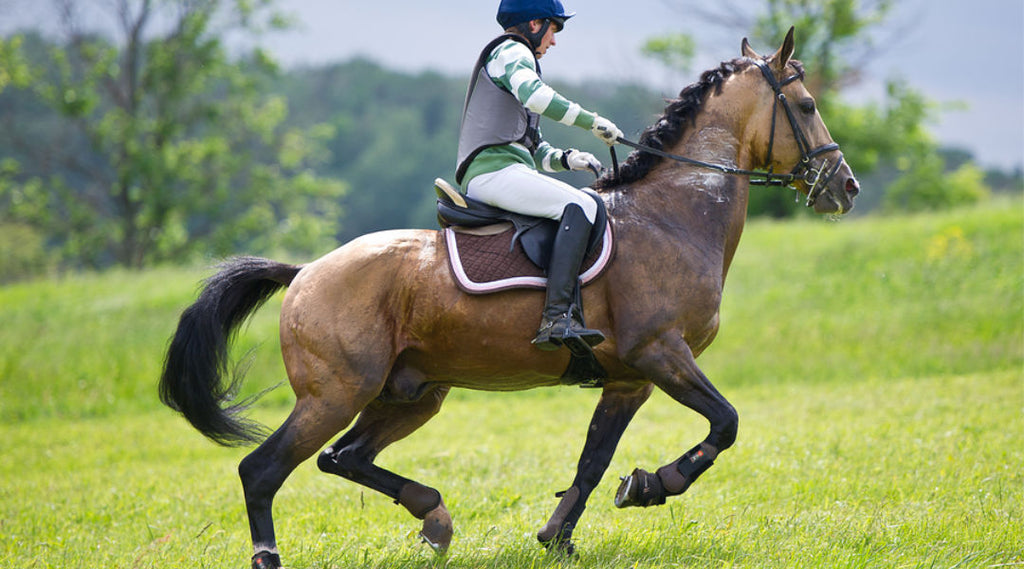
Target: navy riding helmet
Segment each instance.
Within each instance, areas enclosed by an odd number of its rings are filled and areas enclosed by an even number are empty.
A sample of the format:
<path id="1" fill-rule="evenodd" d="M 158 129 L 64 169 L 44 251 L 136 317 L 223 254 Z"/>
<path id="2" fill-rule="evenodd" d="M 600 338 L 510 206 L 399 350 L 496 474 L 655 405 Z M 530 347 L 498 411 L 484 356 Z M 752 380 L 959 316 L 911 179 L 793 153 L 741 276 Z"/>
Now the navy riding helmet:
<path id="1" fill-rule="evenodd" d="M 576 12 L 566 13 L 561 0 L 501 0 L 497 15 L 497 20 L 504 30 L 534 20 L 547 20 L 552 22 L 557 26 L 557 30 L 561 30 L 564 26 L 565 21 L 574 16 Z"/>

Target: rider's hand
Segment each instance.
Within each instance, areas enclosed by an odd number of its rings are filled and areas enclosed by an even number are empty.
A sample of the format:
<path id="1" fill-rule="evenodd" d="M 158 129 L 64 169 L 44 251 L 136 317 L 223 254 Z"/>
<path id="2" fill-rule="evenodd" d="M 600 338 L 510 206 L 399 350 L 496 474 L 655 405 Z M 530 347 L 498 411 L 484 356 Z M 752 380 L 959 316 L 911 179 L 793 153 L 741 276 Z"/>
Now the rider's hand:
<path id="1" fill-rule="evenodd" d="M 612 122 L 598 115 L 593 122 L 592 133 L 607 144 L 612 145 L 616 143 L 617 139 L 623 137 L 622 131 Z"/>
<path id="2" fill-rule="evenodd" d="M 602 167 L 601 163 L 593 154 L 573 149 L 568 149 L 563 152 L 561 159 L 562 166 L 568 170 L 572 170 L 576 171 L 589 169 L 596 172 L 600 171 Z"/>

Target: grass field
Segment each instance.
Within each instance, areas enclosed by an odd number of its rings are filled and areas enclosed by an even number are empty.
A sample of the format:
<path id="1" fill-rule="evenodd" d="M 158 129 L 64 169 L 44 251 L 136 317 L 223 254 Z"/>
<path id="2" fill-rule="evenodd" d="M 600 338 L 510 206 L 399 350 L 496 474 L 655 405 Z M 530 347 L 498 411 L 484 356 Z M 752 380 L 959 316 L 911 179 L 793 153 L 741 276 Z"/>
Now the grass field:
<path id="1" fill-rule="evenodd" d="M 579 556 L 571 561 L 546 555 L 533 537 L 557 503 L 553 493 L 569 485 L 597 392 L 563 387 L 512 394 L 455 392 L 436 420 L 380 456 L 382 465 L 441 489 L 457 524 L 450 555 L 440 559 L 413 537 L 420 525 L 386 498 L 304 464 L 288 481 L 274 504 L 282 553 L 290 568 L 407 567 L 499 568 L 564 567 L 1024 567 L 1024 203 L 1017 199 L 954 212 L 902 218 L 870 218 L 831 224 L 819 220 L 749 224 L 726 287 L 722 333 L 700 362 L 741 415 L 739 440 L 690 491 L 659 508 L 618 510 L 610 503 L 618 479 L 636 466 L 652 469 L 673 459 L 706 435 L 706 421 L 657 393 L 629 427 L 605 480 L 595 493 L 576 533 Z M 167 338 L 207 270 L 158 269 L 144 273 L 115 272 L 0 287 L 0 554 L 1 566 L 23 568 L 247 567 L 250 550 L 236 464 L 248 450 L 216 448 L 156 400 L 155 387 Z M 278 301 L 269 303 L 239 339 L 237 352 L 254 351 L 246 390 L 253 394 L 284 379 L 275 341 Z M 276 426 L 288 412 L 290 391 L 284 386 L 264 398 L 253 414 Z"/>

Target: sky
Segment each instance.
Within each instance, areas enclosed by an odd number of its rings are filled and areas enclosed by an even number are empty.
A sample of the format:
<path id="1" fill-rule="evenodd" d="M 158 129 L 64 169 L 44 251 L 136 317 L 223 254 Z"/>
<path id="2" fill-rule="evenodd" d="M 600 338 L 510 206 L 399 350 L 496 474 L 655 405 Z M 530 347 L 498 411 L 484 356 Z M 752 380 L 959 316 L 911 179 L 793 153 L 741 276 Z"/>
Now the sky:
<path id="1" fill-rule="evenodd" d="M 1024 166 L 1024 0 L 901 0 L 889 21 L 903 29 L 895 43 L 887 46 L 869 67 L 861 83 L 847 96 L 852 102 L 881 101 L 884 82 L 897 77 L 946 108 L 930 129 L 943 144 L 968 149 L 982 165 L 1009 168 Z M 398 71 L 434 70 L 452 76 L 467 76 L 482 46 L 501 31 L 494 20 L 498 0 L 397 0 L 372 2 L 347 0 L 279 0 L 277 5 L 297 18 L 297 27 L 291 31 L 268 36 L 261 41 L 285 66 L 310 65 L 344 61 L 361 55 Z M 612 82 L 641 81 L 670 97 L 698 77 L 699 72 L 739 55 L 740 39 L 690 17 L 670 0 L 562 0 L 568 10 L 577 12 L 542 62 L 545 78 L 567 81 L 591 80 Z M 650 36 L 680 32 L 694 36 L 698 44 L 697 59 L 689 76 L 668 72 L 640 55 L 640 47 Z M 45 18 L 37 0 L 0 0 L 0 34 L 21 23 L 40 24 Z M 753 45 L 761 53 L 773 52 L 779 45 Z M 758 7 L 758 0 L 735 0 L 736 5 Z"/>
<path id="2" fill-rule="evenodd" d="M 984 166 L 1014 167 L 1024 165 L 1024 0 L 989 0 L 928 2 L 903 0 L 891 20 L 909 28 L 894 48 L 877 59 L 853 97 L 859 100 L 881 100 L 884 80 L 900 77 L 938 103 L 963 103 L 967 109 L 944 112 L 932 131 L 942 143 L 968 148 Z M 467 75 L 481 47 L 500 31 L 494 19 L 498 1 L 476 0 L 449 0 L 370 2 L 337 0 L 303 0 L 282 4 L 298 16 L 304 29 L 270 40 L 269 47 L 286 64 L 315 63 L 345 59 L 359 53 L 395 69 L 416 70 L 431 69 L 454 75 Z M 720 30 L 702 29 L 673 3 L 659 0 L 564 0 L 567 10 L 578 12 L 541 63 L 546 77 L 573 80 L 588 79 L 609 81 L 638 80 L 655 86 L 669 96 L 696 79 L 699 72 L 739 55 L 740 37 L 726 38 Z M 640 47 L 650 36 L 679 32 L 691 34 L 698 40 L 699 57 L 689 78 L 667 72 L 640 56 Z M 773 52 L 778 46 L 753 46 L 761 53 Z"/>

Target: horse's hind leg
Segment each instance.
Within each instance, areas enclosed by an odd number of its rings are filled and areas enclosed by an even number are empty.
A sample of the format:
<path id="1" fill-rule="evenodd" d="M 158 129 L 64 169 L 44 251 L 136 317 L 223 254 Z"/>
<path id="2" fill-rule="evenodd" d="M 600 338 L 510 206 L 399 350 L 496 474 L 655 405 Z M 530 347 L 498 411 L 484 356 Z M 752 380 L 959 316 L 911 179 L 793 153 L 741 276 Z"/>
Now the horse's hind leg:
<path id="1" fill-rule="evenodd" d="M 621 436 L 638 409 L 648 398 L 654 386 L 646 383 L 641 385 L 606 384 L 591 420 L 585 444 L 578 463 L 576 475 L 570 488 L 560 494 L 561 500 L 547 523 L 538 533 L 538 540 L 547 547 L 555 547 L 563 552 L 571 555 L 574 549 L 571 541 L 572 533 L 583 511 L 590 494 L 599 483 L 611 460 Z"/>
<path id="2" fill-rule="evenodd" d="M 703 415 L 710 422 L 710 432 L 704 440 L 677 459 L 652 473 L 637 468 L 624 479 L 616 494 L 615 503 L 617 507 L 661 505 L 667 497 L 684 493 L 695 480 L 712 465 L 717 455 L 735 442 L 738 426 L 738 415 L 730 403 L 718 392 L 696 364 L 693 354 L 680 334 L 665 334 L 659 341 L 653 342 L 639 355 L 634 364 L 657 386 L 677 401 Z"/>
<path id="3" fill-rule="evenodd" d="M 272 513 L 272 504 L 275 494 L 293 470 L 325 444 L 333 436 L 349 424 L 362 404 L 355 401 L 339 402 L 307 397 L 299 400 L 291 414 L 278 430 L 241 462 L 238 469 L 242 483 L 255 555 L 252 561 L 252 569 L 276 569 L 282 566 L 278 555 Z"/>
<path id="4" fill-rule="evenodd" d="M 428 390 L 420 399 L 410 402 L 388 402 L 378 399 L 365 408 L 352 428 L 319 456 L 318 465 L 322 471 L 338 475 L 384 494 L 403 506 L 416 518 L 424 521 L 420 536 L 439 553 L 445 551 L 450 543 L 453 531 L 451 518 L 438 491 L 374 465 L 373 460 L 387 446 L 407 436 L 424 424 L 437 413 L 450 388 L 443 386 Z"/>

